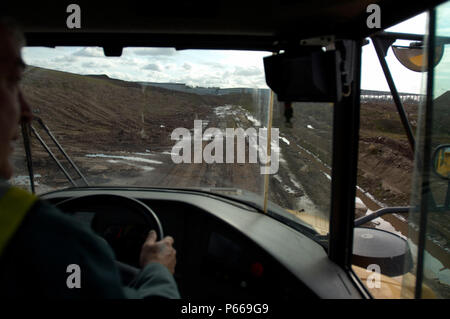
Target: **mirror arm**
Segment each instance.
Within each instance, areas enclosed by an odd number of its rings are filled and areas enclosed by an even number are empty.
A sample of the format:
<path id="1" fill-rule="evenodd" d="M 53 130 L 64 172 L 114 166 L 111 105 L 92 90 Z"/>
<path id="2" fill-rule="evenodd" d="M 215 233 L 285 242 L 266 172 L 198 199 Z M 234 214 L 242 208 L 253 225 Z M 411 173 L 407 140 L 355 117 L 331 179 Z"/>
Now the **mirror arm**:
<path id="1" fill-rule="evenodd" d="M 374 46 L 374 48 L 377 44 L 379 49 L 378 49 L 376 48 L 378 55 L 378 50 L 380 50 L 380 52 L 382 52 L 383 57 L 386 57 L 389 47 L 397 40 L 395 39 L 385 38 L 381 38 L 377 37 L 373 36 L 375 37 L 371 37 Z M 376 44 L 375 45 L 375 40 L 378 43 Z"/>
<path id="2" fill-rule="evenodd" d="M 355 220 L 354 225 L 356 227 L 358 227 L 374 219 L 382 216 L 387 214 L 396 213 L 407 213 L 413 208 L 411 207 L 387 207 L 378 210 L 369 215 L 361 217 Z"/>
<path id="3" fill-rule="evenodd" d="M 387 51 L 386 46 L 391 40 L 380 39 L 376 37 L 371 37 L 372 41 L 378 57 L 380 64 L 382 68 L 387 81 L 398 112 L 410 145 L 413 153 L 415 149 L 415 141 L 414 136 L 405 111 L 393 79 L 386 61 L 385 56 Z"/>

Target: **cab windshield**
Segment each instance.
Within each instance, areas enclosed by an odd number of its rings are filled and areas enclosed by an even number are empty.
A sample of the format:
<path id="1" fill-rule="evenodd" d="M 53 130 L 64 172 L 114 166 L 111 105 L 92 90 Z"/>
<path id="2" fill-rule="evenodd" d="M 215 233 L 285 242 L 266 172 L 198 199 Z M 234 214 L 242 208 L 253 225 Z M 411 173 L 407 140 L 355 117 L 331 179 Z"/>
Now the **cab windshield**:
<path id="1" fill-rule="evenodd" d="M 30 139 L 35 192 L 39 194 L 69 187 L 90 186 L 150 187 L 194 189 L 236 198 L 255 205 L 262 210 L 281 214 L 289 224 L 314 224 L 314 229 L 324 236 L 328 231 L 331 190 L 331 155 L 333 106 L 329 103 L 294 103 L 290 105 L 280 102 L 267 86 L 264 74 L 263 58 L 272 54 L 267 52 L 189 50 L 177 51 L 172 48 L 124 48 L 121 57 L 105 57 L 103 49 L 98 47 L 59 47 L 55 48 L 27 47 L 23 49 L 23 57 L 28 66 L 23 76 L 22 87 L 35 115 Z M 18 142 L 15 159 L 16 174 L 11 183 L 28 187 L 30 183 L 23 145 Z"/>

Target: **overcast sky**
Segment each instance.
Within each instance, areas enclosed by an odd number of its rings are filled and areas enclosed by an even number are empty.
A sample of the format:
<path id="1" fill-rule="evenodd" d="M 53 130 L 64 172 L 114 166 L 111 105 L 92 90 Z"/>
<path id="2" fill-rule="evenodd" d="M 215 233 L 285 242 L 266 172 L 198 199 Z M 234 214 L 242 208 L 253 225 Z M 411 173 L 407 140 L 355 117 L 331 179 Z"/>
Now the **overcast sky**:
<path id="1" fill-rule="evenodd" d="M 29 47 L 23 49 L 24 60 L 27 64 L 69 72 L 83 74 L 106 74 L 111 77 L 132 81 L 167 82 L 185 83 L 192 86 L 221 87 L 247 87 L 262 88 L 266 87 L 262 58 L 271 54 L 267 52 L 252 52 L 201 50 L 189 50 L 177 51 L 172 48 L 125 48 L 120 58 L 110 57 L 104 57 L 102 48 L 92 47 L 87 48 L 71 47 L 43 48 Z M 363 54 L 362 89 L 381 90 L 385 91 L 389 90 L 374 50 L 372 44 L 363 47 Z M 388 51 L 387 60 L 399 91 L 417 93 L 421 91 L 422 74 L 408 70 L 397 61 L 391 50 Z M 422 14 L 388 30 L 390 31 L 424 34 L 426 26 L 427 15 Z"/>

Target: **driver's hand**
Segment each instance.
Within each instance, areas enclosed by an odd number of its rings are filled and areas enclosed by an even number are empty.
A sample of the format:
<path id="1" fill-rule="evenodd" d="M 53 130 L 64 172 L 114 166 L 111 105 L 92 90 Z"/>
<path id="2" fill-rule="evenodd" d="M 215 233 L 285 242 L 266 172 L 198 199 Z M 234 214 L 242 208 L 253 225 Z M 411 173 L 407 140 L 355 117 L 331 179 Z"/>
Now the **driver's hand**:
<path id="1" fill-rule="evenodd" d="M 167 267 L 172 274 L 174 274 L 176 262 L 176 251 L 173 247 L 174 240 L 171 236 L 167 236 L 163 239 L 157 242 L 157 235 L 155 231 L 151 230 L 147 238 L 142 247 L 140 257 L 140 266 L 143 268 L 148 264 L 152 262 L 157 262 L 162 264 Z"/>

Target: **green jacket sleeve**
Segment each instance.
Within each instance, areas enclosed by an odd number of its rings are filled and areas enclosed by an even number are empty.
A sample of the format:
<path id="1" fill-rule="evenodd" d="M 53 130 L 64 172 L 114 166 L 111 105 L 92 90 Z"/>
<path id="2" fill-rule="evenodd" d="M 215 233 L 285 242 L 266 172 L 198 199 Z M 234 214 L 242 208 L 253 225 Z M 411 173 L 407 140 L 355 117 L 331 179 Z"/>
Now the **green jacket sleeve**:
<path id="1" fill-rule="evenodd" d="M 143 268 L 135 279 L 125 289 L 125 293 L 128 298 L 139 298 L 158 297 L 172 299 L 179 299 L 180 295 L 174 278 L 168 269 L 164 265 L 157 263 L 150 263 Z"/>
<path id="2" fill-rule="evenodd" d="M 87 227 L 69 216 L 65 215 L 50 205 L 39 200 L 28 214 L 1 257 L 0 268 L 0 283 L 3 288 L 1 294 L 8 296 L 24 296 L 35 295 L 42 298 L 112 298 L 116 299 L 129 297 L 140 298 L 155 296 L 170 298 L 178 298 L 179 296 L 175 281 L 169 271 L 165 272 L 163 265 L 153 265 L 142 270 L 131 286 L 126 288 L 122 287 L 119 273 L 114 261 L 114 254 L 110 247 Z M 75 287 L 69 288 L 67 282 L 71 273 L 67 267 L 74 264 L 79 266 L 81 281 L 80 288 Z"/>

